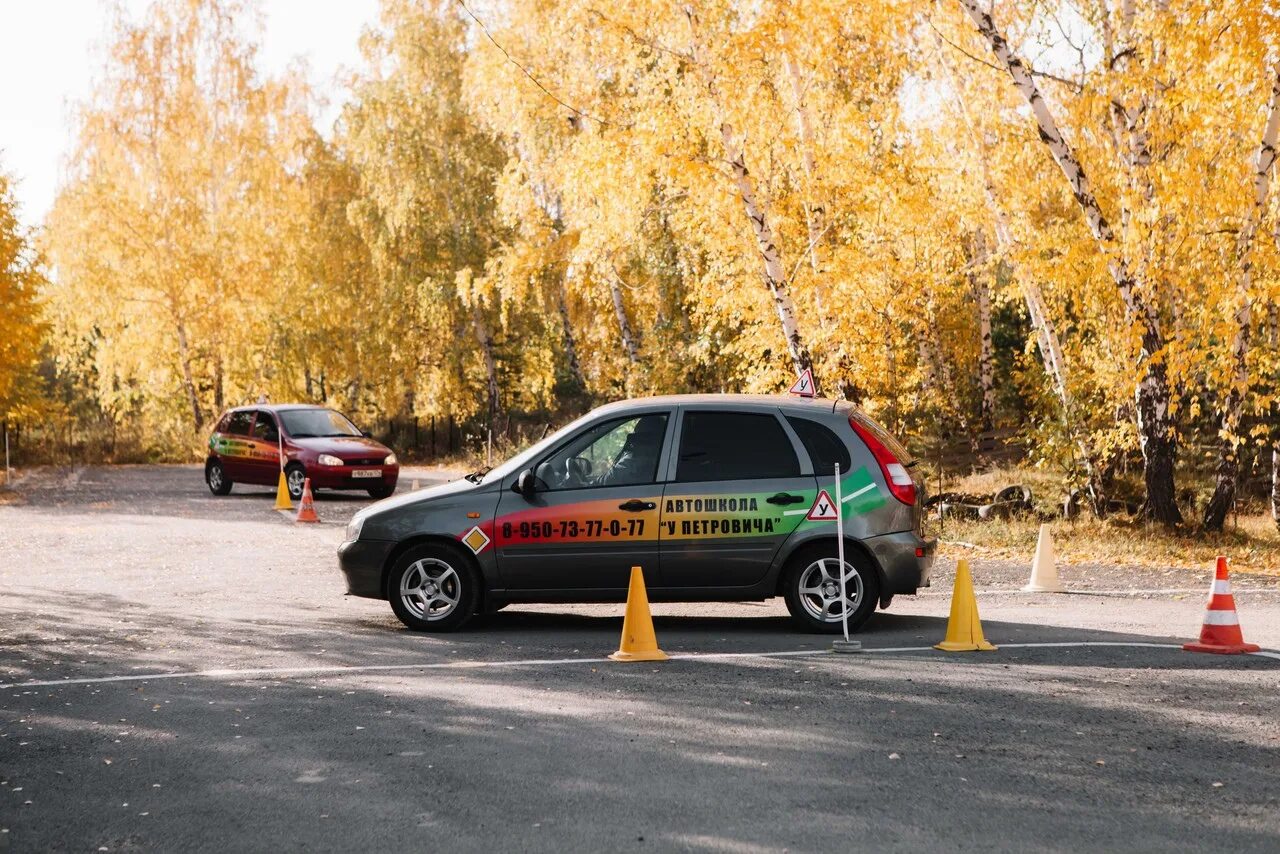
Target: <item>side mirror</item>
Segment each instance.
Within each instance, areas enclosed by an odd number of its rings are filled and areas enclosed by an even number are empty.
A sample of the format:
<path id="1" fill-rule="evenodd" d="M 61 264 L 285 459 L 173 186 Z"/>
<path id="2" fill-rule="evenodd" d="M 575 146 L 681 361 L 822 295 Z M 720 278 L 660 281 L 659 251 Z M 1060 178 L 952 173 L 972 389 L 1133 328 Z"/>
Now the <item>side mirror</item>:
<path id="1" fill-rule="evenodd" d="M 363 431 L 362 430 L 361 435 L 366 438 L 372 438 L 372 435 L 370 431 Z"/>
<path id="2" fill-rule="evenodd" d="M 527 499 L 531 499 L 537 491 L 537 479 L 534 473 L 531 469 L 525 469 L 520 473 L 512 486 L 512 490 Z"/>

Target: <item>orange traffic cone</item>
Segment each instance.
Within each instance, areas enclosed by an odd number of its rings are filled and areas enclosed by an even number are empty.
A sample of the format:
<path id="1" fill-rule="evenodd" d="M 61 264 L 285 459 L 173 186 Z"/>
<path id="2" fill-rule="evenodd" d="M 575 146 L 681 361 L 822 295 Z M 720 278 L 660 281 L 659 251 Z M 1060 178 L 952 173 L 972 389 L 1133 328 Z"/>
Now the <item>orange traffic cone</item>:
<path id="1" fill-rule="evenodd" d="M 649 606 L 641 567 L 633 566 L 631 570 L 629 589 L 619 650 L 608 657 L 616 661 L 663 661 L 669 658 L 658 646 Z"/>
<path id="2" fill-rule="evenodd" d="M 1258 645 L 1244 642 L 1229 581 L 1226 557 L 1218 556 L 1217 561 L 1215 579 L 1212 584 L 1211 595 L 1206 611 L 1199 642 L 1185 643 L 1182 648 L 1187 651 L 1223 654 L 1237 654 L 1260 651 Z"/>
<path id="3" fill-rule="evenodd" d="M 313 499 L 310 484 L 310 478 L 304 479 L 304 486 L 299 506 L 298 512 L 295 518 L 295 522 L 307 522 L 314 523 L 320 521 L 314 507 Z"/>

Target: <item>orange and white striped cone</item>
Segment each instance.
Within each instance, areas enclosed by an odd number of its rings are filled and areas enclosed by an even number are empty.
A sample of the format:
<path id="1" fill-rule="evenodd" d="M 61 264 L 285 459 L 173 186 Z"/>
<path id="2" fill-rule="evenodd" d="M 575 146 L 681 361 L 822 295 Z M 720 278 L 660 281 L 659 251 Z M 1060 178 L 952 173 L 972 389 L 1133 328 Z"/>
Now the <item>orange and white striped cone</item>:
<path id="1" fill-rule="evenodd" d="M 299 509 L 295 518 L 295 522 L 306 522 L 315 523 L 320 521 L 314 507 L 313 498 L 310 485 L 310 478 L 304 479 L 304 486 L 300 502 Z"/>
<path id="2" fill-rule="evenodd" d="M 1182 645 L 1186 651 L 1222 654 L 1239 654 L 1259 651 L 1259 645 L 1244 642 L 1229 581 L 1226 557 L 1218 556 L 1216 571 L 1199 641 Z"/>

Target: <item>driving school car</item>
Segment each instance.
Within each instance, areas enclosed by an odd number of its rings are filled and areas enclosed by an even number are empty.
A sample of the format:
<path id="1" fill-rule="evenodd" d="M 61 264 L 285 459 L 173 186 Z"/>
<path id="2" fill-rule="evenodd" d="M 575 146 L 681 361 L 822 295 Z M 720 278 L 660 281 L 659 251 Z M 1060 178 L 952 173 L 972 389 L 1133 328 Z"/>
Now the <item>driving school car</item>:
<path id="1" fill-rule="evenodd" d="M 372 498 L 385 498 L 393 493 L 399 476 L 399 461 L 390 449 L 361 432 L 347 417 L 334 410 L 318 406 L 265 404 L 231 409 L 222 416 L 210 438 L 205 468 L 205 481 L 214 495 L 228 495 L 235 483 L 276 486 L 281 470 L 280 451 L 284 452 L 284 473 L 289 494 L 296 500 L 302 496 L 305 479 L 310 479 L 313 488 L 365 490 Z"/>
<path id="2" fill-rule="evenodd" d="M 688 395 L 629 400 L 598 408 L 500 466 L 433 489 L 406 494 L 365 507 L 353 517 L 337 555 L 351 595 L 388 600 L 398 619 L 415 631 L 451 631 L 473 616 L 516 602 L 625 602 L 631 566 L 642 566 L 651 601 L 759 601 L 781 594 L 796 621 L 814 631 L 838 631 L 846 608 L 853 631 L 895 596 L 927 587 L 936 541 L 923 535 L 922 487 L 903 448 L 858 408 L 844 401 L 767 396 Z M 842 597 L 835 522 L 811 520 L 823 489 L 835 496 L 835 464 L 840 466 L 847 583 Z"/>

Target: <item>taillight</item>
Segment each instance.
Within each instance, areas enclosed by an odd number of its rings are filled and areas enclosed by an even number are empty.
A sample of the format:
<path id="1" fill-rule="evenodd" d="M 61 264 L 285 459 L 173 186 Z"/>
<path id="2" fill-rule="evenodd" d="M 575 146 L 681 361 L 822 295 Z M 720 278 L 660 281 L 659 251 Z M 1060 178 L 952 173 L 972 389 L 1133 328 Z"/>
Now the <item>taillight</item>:
<path id="1" fill-rule="evenodd" d="M 889 449 L 865 426 L 860 423 L 855 416 L 851 416 L 849 422 L 851 427 L 872 453 L 880 467 L 892 495 L 901 502 L 907 505 L 915 505 L 917 495 L 914 481 L 907 469 Z"/>

